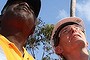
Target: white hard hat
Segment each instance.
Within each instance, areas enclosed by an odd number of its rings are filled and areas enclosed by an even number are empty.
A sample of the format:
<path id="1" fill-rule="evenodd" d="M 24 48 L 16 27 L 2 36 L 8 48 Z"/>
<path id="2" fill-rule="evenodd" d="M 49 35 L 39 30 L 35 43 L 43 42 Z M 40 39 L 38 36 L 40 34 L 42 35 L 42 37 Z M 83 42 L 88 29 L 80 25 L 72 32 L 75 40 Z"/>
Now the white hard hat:
<path id="1" fill-rule="evenodd" d="M 58 21 L 58 22 L 54 27 L 53 32 L 52 30 L 51 40 L 55 40 L 56 40 L 61 29 L 66 26 L 68 25 L 77 24 L 81 25 L 83 28 L 84 31 L 84 24 L 83 20 L 77 17 L 67 17 L 69 18 L 65 18 Z M 59 30 L 59 32 L 56 31 Z M 56 41 L 56 42 L 60 43 L 57 41 Z M 55 44 L 55 41 L 54 42 Z M 56 38 L 56 39 L 55 39 L 55 38 Z"/>

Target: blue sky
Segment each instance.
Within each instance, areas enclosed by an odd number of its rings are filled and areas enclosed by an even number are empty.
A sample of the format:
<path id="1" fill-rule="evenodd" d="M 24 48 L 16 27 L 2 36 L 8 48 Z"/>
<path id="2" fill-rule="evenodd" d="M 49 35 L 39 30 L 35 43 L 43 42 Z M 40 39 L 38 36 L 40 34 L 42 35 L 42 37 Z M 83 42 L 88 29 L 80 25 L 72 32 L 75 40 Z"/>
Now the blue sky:
<path id="1" fill-rule="evenodd" d="M 41 9 L 39 16 L 39 18 L 40 16 L 42 20 L 47 24 L 56 24 L 56 22 L 57 22 L 61 19 L 67 17 L 71 16 L 70 15 L 70 0 L 41 0 L 42 3 L 41 6 L 42 4 Z M 76 10 L 76 17 L 81 17 L 79 18 L 83 19 L 84 23 L 85 21 L 86 35 L 86 39 L 87 39 L 89 43 L 89 47 L 88 47 L 90 50 L 90 42 L 89 37 L 90 39 L 90 26 L 89 28 L 90 24 L 90 0 L 77 0 L 77 4 L 75 5 L 77 5 Z M 3 7 L 7 0 L 0 0 L 0 11 L 1 11 Z"/>
<path id="2" fill-rule="evenodd" d="M 42 2 L 41 13 L 40 11 L 39 18 L 40 16 L 42 20 L 46 23 L 52 24 L 56 24 L 59 20 L 63 18 L 71 16 L 70 15 L 70 1 L 72 0 L 41 0 Z M 89 43 L 89 47 L 88 47 L 90 50 L 90 39 L 89 41 L 90 35 L 90 26 L 89 28 L 90 24 L 90 0 L 77 0 L 76 9 L 76 17 L 81 17 L 79 18 L 83 19 L 84 23 L 85 23 L 86 35 L 86 39 L 87 39 Z"/>

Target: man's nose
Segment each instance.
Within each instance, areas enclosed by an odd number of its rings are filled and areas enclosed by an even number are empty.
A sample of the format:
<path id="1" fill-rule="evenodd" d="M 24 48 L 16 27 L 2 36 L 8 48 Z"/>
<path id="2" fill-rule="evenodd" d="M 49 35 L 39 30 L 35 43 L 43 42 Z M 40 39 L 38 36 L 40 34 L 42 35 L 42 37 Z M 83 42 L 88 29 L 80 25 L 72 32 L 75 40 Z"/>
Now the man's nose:
<path id="1" fill-rule="evenodd" d="M 22 2 L 18 5 L 25 5 L 29 7 L 28 3 L 24 2 Z"/>
<path id="2" fill-rule="evenodd" d="M 79 29 L 79 28 L 74 26 L 70 26 L 71 32 L 73 33 L 78 31 Z"/>

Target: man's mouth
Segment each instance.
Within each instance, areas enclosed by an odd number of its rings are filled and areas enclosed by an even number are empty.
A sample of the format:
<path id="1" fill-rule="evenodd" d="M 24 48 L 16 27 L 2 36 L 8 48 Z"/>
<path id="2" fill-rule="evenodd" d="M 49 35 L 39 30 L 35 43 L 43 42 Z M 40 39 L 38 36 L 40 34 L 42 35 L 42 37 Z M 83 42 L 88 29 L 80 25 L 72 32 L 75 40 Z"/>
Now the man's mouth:
<path id="1" fill-rule="evenodd" d="M 73 37 L 80 37 L 82 36 L 78 34 L 74 34 Z"/>
<path id="2" fill-rule="evenodd" d="M 83 37 L 79 34 L 73 34 L 71 38 L 72 41 L 74 39 L 77 40 L 79 39 L 79 40 Z"/>

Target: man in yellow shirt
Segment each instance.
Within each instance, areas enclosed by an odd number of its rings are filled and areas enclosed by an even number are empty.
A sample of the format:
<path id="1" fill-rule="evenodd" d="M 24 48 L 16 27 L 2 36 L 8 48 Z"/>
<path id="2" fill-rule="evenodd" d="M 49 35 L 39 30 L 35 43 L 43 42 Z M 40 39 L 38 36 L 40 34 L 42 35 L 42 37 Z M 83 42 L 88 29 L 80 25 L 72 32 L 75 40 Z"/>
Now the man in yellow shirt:
<path id="1" fill-rule="evenodd" d="M 27 37 L 28 39 L 29 35 L 32 35 L 34 31 L 36 23 L 37 18 L 40 10 L 41 5 L 41 1 L 39 0 L 8 0 L 1 13 L 0 20 L 1 20 L 0 33 L 0 60 L 34 60 L 34 58 L 28 53 L 24 47 L 26 42 L 27 42 Z"/>

